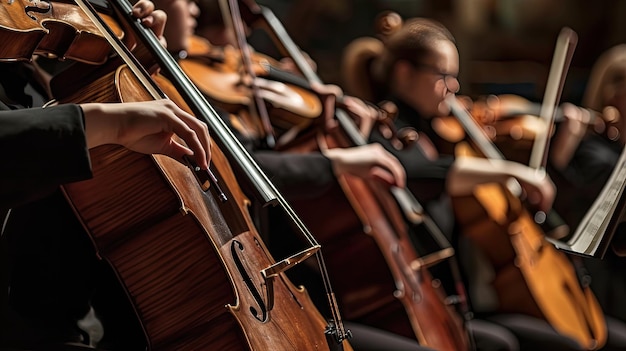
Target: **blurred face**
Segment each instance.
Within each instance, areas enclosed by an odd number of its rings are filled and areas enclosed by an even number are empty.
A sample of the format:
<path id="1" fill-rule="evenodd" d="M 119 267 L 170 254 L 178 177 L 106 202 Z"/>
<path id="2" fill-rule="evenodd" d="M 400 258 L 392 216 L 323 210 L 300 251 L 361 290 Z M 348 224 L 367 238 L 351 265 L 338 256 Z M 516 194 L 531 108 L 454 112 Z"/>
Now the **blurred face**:
<path id="1" fill-rule="evenodd" d="M 194 33 L 196 25 L 196 18 L 199 14 L 199 9 L 195 2 L 187 0 L 154 0 L 156 7 L 166 12 L 167 18 L 164 34 L 167 42 L 167 46 L 168 50 L 175 52 L 188 49 L 189 44 L 189 39 Z"/>
<path id="2" fill-rule="evenodd" d="M 458 93 L 460 86 L 457 78 L 459 70 L 459 58 L 457 49 L 451 41 L 441 40 L 434 43 L 432 55 L 416 64 L 407 62 L 399 62 L 394 73 L 395 85 L 395 94 L 425 117 L 449 115 L 449 110 L 443 102 L 447 95 Z"/>

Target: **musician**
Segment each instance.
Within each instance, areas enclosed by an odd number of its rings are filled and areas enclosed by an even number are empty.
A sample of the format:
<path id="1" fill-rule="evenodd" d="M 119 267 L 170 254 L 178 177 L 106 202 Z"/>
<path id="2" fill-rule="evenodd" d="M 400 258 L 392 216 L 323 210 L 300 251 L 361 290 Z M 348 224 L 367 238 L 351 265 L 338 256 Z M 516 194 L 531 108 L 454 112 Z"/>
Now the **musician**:
<path id="1" fill-rule="evenodd" d="M 105 144 L 119 144 L 137 152 L 165 154 L 179 160 L 184 155 L 192 156 L 201 168 L 207 168 L 210 161 L 210 143 L 207 126 L 167 100 L 132 103 L 101 104 L 97 103 L 67 104 L 41 108 L 37 106 L 49 98 L 45 95 L 48 88 L 37 83 L 44 81 L 31 63 L 0 63 L 0 144 L 5 152 L 0 189 L 0 207 L 7 216 L 3 216 L 2 247 L 2 294 L 0 338 L 0 349 L 23 350 L 93 350 L 99 347 L 110 349 L 145 349 L 145 343 L 135 318 L 117 280 L 103 263 L 96 258 L 92 244 L 59 190 L 59 185 L 92 178 L 88 149 Z M 161 38 L 167 14 L 155 9 L 150 1 L 141 0 L 133 6 L 133 14 Z M 172 138 L 174 134 L 180 136 L 188 146 L 181 145 Z"/>
<path id="2" fill-rule="evenodd" d="M 437 192 L 430 191 L 434 183 L 439 185 L 438 189 L 445 190 L 446 197 L 456 195 L 469 195 L 477 184 L 496 181 L 503 182 L 510 177 L 516 177 L 530 194 L 531 201 L 546 209 L 550 207 L 555 194 L 555 188 L 549 177 L 539 175 L 524 165 L 504 160 L 495 163 L 470 157 L 438 156 L 425 150 L 436 150 L 435 142 L 439 137 L 431 123 L 432 117 L 449 115 L 450 111 L 444 101 L 446 97 L 459 91 L 460 84 L 457 78 L 459 71 L 459 56 L 454 37 L 444 26 L 435 21 L 423 18 L 415 18 L 408 21 L 385 40 L 382 52 L 371 60 L 363 74 L 370 78 L 374 85 L 371 93 L 381 99 L 389 99 L 397 104 L 399 112 L 395 123 L 397 128 L 411 127 L 419 131 L 423 142 L 428 140 L 427 147 L 397 150 L 374 131 L 371 138 L 381 143 L 401 160 L 407 171 L 409 186 L 414 189 L 417 196 L 429 205 L 436 197 Z M 523 315 L 511 315 L 499 314 L 485 317 L 509 329 L 518 337 L 522 349 L 578 350 L 582 348 L 573 340 L 557 333 L 545 321 Z M 470 297 L 478 314 L 487 311 L 492 303 L 489 299 L 488 290 L 478 290 L 483 287 L 479 277 L 469 277 Z M 621 325 L 615 325 L 609 320 L 609 339 L 605 349 L 622 349 Z M 440 215 L 448 221 L 454 220 L 451 210 L 444 208 Z M 453 235 L 460 228 L 453 228 Z"/>

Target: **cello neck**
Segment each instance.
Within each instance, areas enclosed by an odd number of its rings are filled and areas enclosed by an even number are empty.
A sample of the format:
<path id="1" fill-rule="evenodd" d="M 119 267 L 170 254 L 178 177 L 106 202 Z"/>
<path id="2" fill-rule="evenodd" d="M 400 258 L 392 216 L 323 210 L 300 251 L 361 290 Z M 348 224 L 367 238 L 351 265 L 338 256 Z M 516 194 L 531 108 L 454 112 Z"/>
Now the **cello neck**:
<path id="1" fill-rule="evenodd" d="M 241 13 L 242 17 L 249 25 L 253 25 L 267 29 L 281 52 L 285 55 L 293 60 L 296 66 L 310 86 L 312 84 L 324 84 L 321 79 L 309 64 L 298 46 L 293 41 L 280 21 L 270 9 L 266 7 L 258 5 L 250 0 L 239 0 L 246 5 L 241 7 Z M 367 141 L 360 132 L 358 128 L 346 112 L 340 109 L 336 109 L 335 116 L 346 134 L 352 143 L 357 146 L 367 145 Z M 337 98 L 341 99 L 342 95 Z"/>
<path id="2" fill-rule="evenodd" d="M 260 95 L 259 87 L 256 83 L 256 76 L 252 67 L 252 61 L 250 49 L 247 43 L 244 26 L 240 13 L 238 4 L 238 0 L 228 0 L 226 5 L 229 9 L 230 21 L 226 21 L 231 24 L 234 32 L 243 63 L 245 74 L 251 79 L 251 93 L 252 91 L 251 108 L 252 112 L 258 114 L 262 124 L 265 134 L 265 142 L 272 149 L 275 145 L 275 138 L 273 128 L 271 124 L 269 115 L 267 108 Z"/>

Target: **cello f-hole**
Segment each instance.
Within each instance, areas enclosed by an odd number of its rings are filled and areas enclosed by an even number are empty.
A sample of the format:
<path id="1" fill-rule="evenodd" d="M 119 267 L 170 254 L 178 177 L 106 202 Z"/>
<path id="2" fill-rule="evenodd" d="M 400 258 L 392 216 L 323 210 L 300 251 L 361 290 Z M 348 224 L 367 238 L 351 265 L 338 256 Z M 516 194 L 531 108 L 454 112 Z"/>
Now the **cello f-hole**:
<path id="1" fill-rule="evenodd" d="M 231 252 L 233 260 L 248 289 L 259 306 L 259 310 L 258 310 L 251 306 L 250 311 L 255 318 L 261 322 L 266 322 L 268 319 L 270 303 L 266 304 L 263 300 L 260 292 L 256 288 L 252 279 L 246 270 L 239 256 L 239 252 L 243 252 L 244 248 L 243 244 L 237 240 L 233 240 L 231 246 Z M 272 301 L 272 297 L 268 294 L 268 301 Z M 266 281 L 268 286 L 272 284 L 271 281 Z M 268 293 L 274 289 L 271 288 L 267 288 Z"/>

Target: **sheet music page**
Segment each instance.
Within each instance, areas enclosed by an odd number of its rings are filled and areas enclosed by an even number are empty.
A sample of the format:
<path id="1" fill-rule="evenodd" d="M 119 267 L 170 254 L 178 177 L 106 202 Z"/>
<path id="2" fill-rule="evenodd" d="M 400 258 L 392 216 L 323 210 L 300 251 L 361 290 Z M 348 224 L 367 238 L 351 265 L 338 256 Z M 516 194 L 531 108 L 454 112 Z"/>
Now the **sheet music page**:
<path id="1" fill-rule="evenodd" d="M 622 216 L 622 211 L 615 213 L 617 209 L 617 205 L 624 194 L 624 189 L 626 185 L 626 149 L 625 147 L 610 177 L 601 192 L 587 212 L 577 228 L 575 233 L 567 243 L 574 252 L 592 256 L 603 256 L 606 247 L 603 248 L 602 252 L 598 252 L 599 246 L 602 242 L 605 235 L 614 235 L 606 232 L 611 221 L 616 216 Z M 619 223 L 623 220 L 620 218 L 615 218 Z M 605 243 L 607 247 L 609 243 Z"/>

